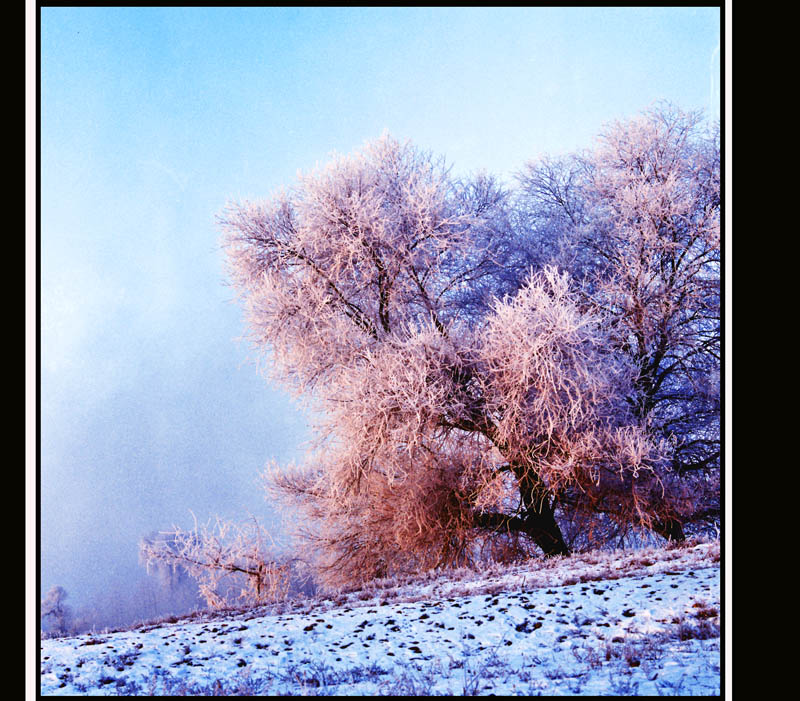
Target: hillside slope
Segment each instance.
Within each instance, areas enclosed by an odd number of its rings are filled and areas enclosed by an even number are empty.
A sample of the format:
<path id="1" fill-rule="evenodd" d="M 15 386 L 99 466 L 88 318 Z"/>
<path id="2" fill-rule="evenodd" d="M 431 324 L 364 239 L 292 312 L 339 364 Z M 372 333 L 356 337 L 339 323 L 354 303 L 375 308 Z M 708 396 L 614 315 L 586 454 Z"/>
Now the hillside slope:
<path id="1" fill-rule="evenodd" d="M 655 549 L 575 556 L 514 567 L 400 584 L 388 583 L 334 599 L 307 600 L 276 609 L 200 614 L 177 622 L 145 625 L 130 631 L 41 640 L 41 694 L 59 694 L 300 694 L 371 695 L 490 694 L 531 695 L 720 694 L 720 594 L 719 543 L 707 541 L 664 550 Z"/>

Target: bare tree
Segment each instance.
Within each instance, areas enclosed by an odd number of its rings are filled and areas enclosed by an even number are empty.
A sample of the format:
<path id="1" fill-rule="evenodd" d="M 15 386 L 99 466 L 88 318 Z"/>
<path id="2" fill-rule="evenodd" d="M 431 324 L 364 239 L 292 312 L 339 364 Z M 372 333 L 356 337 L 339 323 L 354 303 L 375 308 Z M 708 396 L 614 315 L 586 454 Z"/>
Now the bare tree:
<path id="1" fill-rule="evenodd" d="M 609 326 L 601 308 L 587 306 L 582 292 L 552 266 L 519 277 L 525 257 L 505 192 L 486 176 L 454 182 L 442 162 L 385 136 L 351 157 L 337 157 L 325 168 L 300 177 L 298 185 L 264 203 L 231 204 L 223 215 L 231 278 L 240 293 L 254 345 L 268 355 L 272 376 L 321 409 L 317 450 L 302 469 L 269 471 L 269 485 L 307 511 L 307 526 L 330 580 L 355 580 L 412 568 L 431 567 L 468 560 L 479 543 L 521 535 L 550 555 L 568 553 L 555 509 L 581 509 L 622 523 L 650 527 L 679 518 L 688 509 L 685 497 L 666 488 L 666 443 L 647 429 L 645 415 L 626 399 L 637 394 L 640 374 L 624 353 L 615 352 L 616 328 Z"/>

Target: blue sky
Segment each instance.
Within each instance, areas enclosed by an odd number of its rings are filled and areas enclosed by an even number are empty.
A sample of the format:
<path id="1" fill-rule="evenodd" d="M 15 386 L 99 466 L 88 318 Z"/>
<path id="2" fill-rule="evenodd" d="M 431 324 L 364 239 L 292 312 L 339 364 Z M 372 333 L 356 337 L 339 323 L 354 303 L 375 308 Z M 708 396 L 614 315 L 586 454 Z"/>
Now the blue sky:
<path id="1" fill-rule="evenodd" d="M 64 585 L 76 604 L 136 571 L 136 540 L 146 531 L 191 524 L 190 508 L 203 520 L 212 515 L 273 517 L 255 481 L 266 460 L 300 459 L 308 433 L 303 412 L 257 374 L 247 345 L 236 340 L 244 331 L 239 310 L 226 286 L 215 216 L 229 199 L 262 198 L 335 152 L 350 152 L 385 131 L 446 156 L 456 173 L 484 169 L 507 180 L 531 158 L 589 147 L 604 123 L 636 114 L 660 98 L 719 117 L 719 8 L 53 8 L 41 9 L 41 456 L 42 586 Z"/>

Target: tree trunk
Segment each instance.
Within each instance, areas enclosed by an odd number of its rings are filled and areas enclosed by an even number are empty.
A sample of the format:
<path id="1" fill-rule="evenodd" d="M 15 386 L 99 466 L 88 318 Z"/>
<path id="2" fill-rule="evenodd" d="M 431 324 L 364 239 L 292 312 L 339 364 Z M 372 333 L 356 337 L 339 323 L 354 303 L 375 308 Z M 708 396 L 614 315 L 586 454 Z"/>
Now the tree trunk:
<path id="1" fill-rule="evenodd" d="M 537 512 L 532 510 L 527 511 L 524 517 L 525 525 L 525 531 L 528 535 L 542 550 L 546 556 L 563 555 L 569 555 L 570 551 L 563 538 L 560 528 L 555 519 L 553 510 L 547 500 L 543 500 L 541 510 Z"/>
<path id="2" fill-rule="evenodd" d="M 554 515 L 554 510 L 547 487 L 533 468 L 517 464 L 512 464 L 511 468 L 518 479 L 521 497 L 526 510 L 522 518 L 524 522 L 524 531 L 542 550 L 546 556 L 566 555 L 570 553 Z"/>
<path id="3" fill-rule="evenodd" d="M 515 461 L 511 461 L 502 468 L 513 473 L 517 479 L 524 511 L 518 515 L 510 516 L 498 513 L 482 512 L 474 514 L 475 522 L 479 527 L 493 529 L 505 529 L 512 531 L 525 533 L 543 552 L 546 556 L 569 555 L 570 551 L 564 539 L 554 514 L 554 502 L 546 485 L 536 471 L 528 465 Z"/>
<path id="4" fill-rule="evenodd" d="M 681 522 L 675 519 L 668 519 L 664 521 L 655 521 L 652 528 L 653 531 L 670 541 L 681 542 L 685 540 L 685 535 L 682 524 Z"/>

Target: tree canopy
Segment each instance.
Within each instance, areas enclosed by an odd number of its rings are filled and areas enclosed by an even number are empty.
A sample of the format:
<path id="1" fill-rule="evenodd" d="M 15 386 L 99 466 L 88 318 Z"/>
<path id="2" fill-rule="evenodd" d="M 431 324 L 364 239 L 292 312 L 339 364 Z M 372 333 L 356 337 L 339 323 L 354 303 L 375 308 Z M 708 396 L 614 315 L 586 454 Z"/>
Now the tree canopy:
<path id="1" fill-rule="evenodd" d="M 302 467 L 270 469 L 268 485 L 306 514 L 306 534 L 329 581 L 352 581 L 401 571 L 467 562 L 482 552 L 564 554 L 593 540 L 645 528 L 671 539 L 683 539 L 685 525 L 718 509 L 720 316 L 719 311 L 719 157 L 717 136 L 700 131 L 700 117 L 663 105 L 633 120 L 609 126 L 594 152 L 527 164 L 512 191 L 485 174 L 456 180 L 443 161 L 385 135 L 351 156 L 339 156 L 264 202 L 230 204 L 221 216 L 231 280 L 245 308 L 250 338 L 265 357 L 271 376 L 320 409 L 316 448 Z"/>

